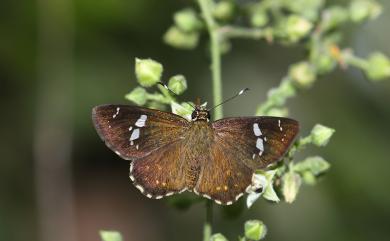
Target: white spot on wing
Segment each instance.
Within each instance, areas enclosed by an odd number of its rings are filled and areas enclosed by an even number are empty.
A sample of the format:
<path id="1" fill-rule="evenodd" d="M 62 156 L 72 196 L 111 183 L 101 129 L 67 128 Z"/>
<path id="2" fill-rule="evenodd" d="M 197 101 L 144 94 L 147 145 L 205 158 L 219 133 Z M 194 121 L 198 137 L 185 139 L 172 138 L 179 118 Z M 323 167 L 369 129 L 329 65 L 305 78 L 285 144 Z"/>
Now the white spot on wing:
<path id="1" fill-rule="evenodd" d="M 137 143 L 136 148 L 138 151 L 139 149 L 139 145 Z"/>
<path id="2" fill-rule="evenodd" d="M 144 188 L 140 185 L 136 185 L 136 188 L 140 190 L 142 194 L 144 192 Z"/>
<path id="3" fill-rule="evenodd" d="M 283 129 L 281 126 L 281 120 L 279 118 L 278 123 L 278 125 L 281 132 Z"/>
<path id="4" fill-rule="evenodd" d="M 236 202 L 242 195 L 243 197 L 243 193 L 239 193 L 241 194 L 238 194 L 235 198 Z"/>
<path id="5" fill-rule="evenodd" d="M 232 205 L 233 203 L 234 202 L 230 201 L 225 204 L 227 205 Z"/>
<path id="6" fill-rule="evenodd" d="M 255 136 L 261 136 L 262 134 L 262 133 L 259 127 L 258 123 L 254 123 L 253 125 L 253 129 Z"/>
<path id="7" fill-rule="evenodd" d="M 117 107 L 116 110 L 116 112 L 113 116 L 113 118 L 116 118 L 119 113 L 120 109 L 120 107 Z"/>
<path id="8" fill-rule="evenodd" d="M 130 141 L 133 141 L 139 138 L 140 132 L 141 131 L 137 128 L 138 129 L 135 129 L 132 133 L 130 137 Z"/>
<path id="9" fill-rule="evenodd" d="M 147 119 L 147 116 L 145 115 L 141 115 L 139 119 L 136 121 L 135 126 L 140 127 L 144 127 Z"/>
<path id="10" fill-rule="evenodd" d="M 160 199 L 164 196 L 158 195 L 160 196 L 156 196 L 155 199 Z"/>
<path id="11" fill-rule="evenodd" d="M 256 148 L 260 150 L 260 152 L 263 152 L 264 151 L 264 147 L 263 140 L 260 138 L 258 138 L 256 144 Z"/>
<path id="12" fill-rule="evenodd" d="M 175 193 L 173 192 L 169 192 L 164 195 L 166 196 L 171 196 Z"/>
<path id="13" fill-rule="evenodd" d="M 152 195 L 150 194 L 145 195 L 149 198 L 152 198 Z"/>
<path id="14" fill-rule="evenodd" d="M 223 203 L 219 200 L 214 200 L 217 204 L 221 205 Z"/>
<path id="15" fill-rule="evenodd" d="M 131 131 L 132 131 L 133 127 L 131 125 L 128 130 Z"/>

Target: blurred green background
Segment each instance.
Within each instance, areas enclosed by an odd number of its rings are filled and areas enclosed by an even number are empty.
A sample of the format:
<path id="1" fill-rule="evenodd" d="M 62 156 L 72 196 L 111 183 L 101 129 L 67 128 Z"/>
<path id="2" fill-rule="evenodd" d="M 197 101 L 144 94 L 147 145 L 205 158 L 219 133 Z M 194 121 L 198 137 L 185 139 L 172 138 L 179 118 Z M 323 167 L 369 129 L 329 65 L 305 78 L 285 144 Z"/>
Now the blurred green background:
<path id="1" fill-rule="evenodd" d="M 61 241 L 99 240 L 98 231 L 102 229 L 115 229 L 121 231 L 127 241 L 172 240 L 200 240 L 204 215 L 203 204 L 197 204 L 185 212 L 176 211 L 165 202 L 147 199 L 134 188 L 128 177 L 128 162 L 120 159 L 105 146 L 98 137 L 91 123 L 91 110 L 93 106 L 105 103 L 126 103 L 124 97 L 136 84 L 134 73 L 134 57 L 153 58 L 164 64 L 164 78 L 180 72 L 187 77 L 190 87 L 184 98 L 191 100 L 198 96 L 211 102 L 211 86 L 208 60 L 205 43 L 194 51 L 179 51 L 163 44 L 162 35 L 171 23 L 173 12 L 192 3 L 187 0 L 166 0 L 162 1 L 142 0 L 80 0 L 76 1 L 58 0 L 17 1 L 3 0 L 0 5 L 0 85 L 1 131 L 0 148 L 1 152 L 0 173 L 0 240 Z M 322 149 L 314 148 L 305 151 L 323 155 L 332 165 L 329 174 L 315 187 L 304 187 L 293 204 L 272 204 L 261 201 L 237 219 L 225 219 L 216 207 L 214 232 L 222 232 L 233 241 L 243 230 L 243 221 L 253 217 L 263 220 L 269 228 L 268 240 L 388 240 L 390 213 L 389 171 L 390 167 L 389 149 L 390 145 L 390 81 L 375 83 L 367 81 L 361 73 L 351 68 L 322 77 L 311 90 L 304 92 L 289 102 L 290 115 L 301 122 L 302 135 L 306 135 L 315 123 L 321 123 L 336 129 L 336 134 L 327 147 Z M 225 116 L 253 115 L 257 105 L 265 100 L 267 89 L 277 85 L 287 71 L 288 65 L 301 59 L 305 53 L 301 49 L 287 48 L 262 42 L 234 41 L 234 50 L 223 58 L 224 95 L 228 96 L 246 86 L 252 90 L 247 95 L 225 105 Z M 354 48 L 357 54 L 364 57 L 376 49 L 390 56 L 390 2 L 383 0 L 384 14 L 376 20 L 360 26 L 347 26 L 345 44 Z M 348 1 L 332 1 L 343 4 Z"/>

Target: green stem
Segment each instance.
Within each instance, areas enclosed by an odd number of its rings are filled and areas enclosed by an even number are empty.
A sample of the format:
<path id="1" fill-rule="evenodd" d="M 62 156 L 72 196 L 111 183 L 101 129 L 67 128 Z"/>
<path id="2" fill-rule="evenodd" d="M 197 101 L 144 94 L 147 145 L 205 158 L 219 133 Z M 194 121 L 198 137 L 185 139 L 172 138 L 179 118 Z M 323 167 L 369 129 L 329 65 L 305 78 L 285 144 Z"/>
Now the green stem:
<path id="1" fill-rule="evenodd" d="M 230 38 L 244 38 L 249 39 L 258 40 L 266 36 L 263 29 L 254 29 L 242 27 L 230 26 L 224 26 L 219 29 L 219 32 L 223 38 L 229 39 Z"/>
<path id="2" fill-rule="evenodd" d="M 203 241 L 210 241 L 210 240 L 212 233 L 212 228 L 213 210 L 213 202 L 209 200 L 206 200 L 206 220 L 204 224 L 203 233 Z"/>
<path id="3" fill-rule="evenodd" d="M 222 102 L 222 89 L 221 66 L 221 54 L 218 28 L 217 24 L 213 18 L 212 13 L 212 8 L 215 3 L 211 0 L 198 0 L 198 3 L 201 9 L 201 11 L 206 22 L 207 27 L 210 37 L 211 47 L 210 45 L 211 57 L 212 84 L 213 86 L 213 98 L 214 106 Z M 214 119 L 221 119 L 223 116 L 223 110 L 222 106 L 214 109 Z"/>

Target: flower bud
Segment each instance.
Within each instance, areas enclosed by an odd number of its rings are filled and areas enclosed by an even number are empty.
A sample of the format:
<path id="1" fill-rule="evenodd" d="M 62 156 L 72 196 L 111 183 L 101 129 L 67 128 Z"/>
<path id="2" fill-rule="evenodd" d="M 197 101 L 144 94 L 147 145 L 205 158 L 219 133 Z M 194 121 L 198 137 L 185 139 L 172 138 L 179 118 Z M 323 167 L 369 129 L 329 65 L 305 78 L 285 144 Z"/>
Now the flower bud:
<path id="1" fill-rule="evenodd" d="M 172 113 L 179 115 L 187 119 L 187 120 L 191 120 L 191 115 L 193 111 L 193 107 L 189 105 L 190 104 L 185 102 L 181 104 L 175 103 L 177 102 L 172 101 L 171 104 Z"/>
<path id="2" fill-rule="evenodd" d="M 218 233 L 216 234 L 215 234 L 210 237 L 210 241 L 228 241 L 222 234 Z"/>
<path id="3" fill-rule="evenodd" d="M 181 30 L 185 32 L 191 32 L 199 30 L 202 26 L 202 22 L 201 21 L 196 14 L 196 12 L 192 9 L 185 9 L 180 11 L 179 11 L 174 14 L 174 21 L 177 27 Z"/>
<path id="4" fill-rule="evenodd" d="M 299 162 L 293 166 L 293 170 L 300 173 L 303 173 L 307 171 L 311 172 L 312 174 L 316 176 L 321 174 L 328 170 L 330 168 L 330 164 L 325 160 L 321 157 L 317 156 L 312 156 L 314 157 L 309 157 L 304 160 Z"/>
<path id="5" fill-rule="evenodd" d="M 296 173 L 292 171 L 289 171 L 284 175 L 282 180 L 283 182 L 282 186 L 282 190 L 285 200 L 287 203 L 291 203 L 295 200 L 298 193 L 299 189 L 301 185 L 301 177 Z"/>
<path id="6" fill-rule="evenodd" d="M 390 61 L 388 57 L 381 53 L 374 53 L 369 56 L 368 60 L 367 68 L 366 66 L 365 72 L 368 78 L 375 81 L 380 80 L 382 80 L 386 78 L 390 78 Z"/>
<path id="7" fill-rule="evenodd" d="M 355 22 L 359 22 L 363 21 L 367 19 L 373 19 L 380 15 L 382 11 L 382 7 L 376 1 L 372 0 L 356 0 L 351 3 L 349 10 L 351 20 Z"/>
<path id="8" fill-rule="evenodd" d="M 164 42 L 169 45 L 176 48 L 181 49 L 191 49 L 195 48 L 198 44 L 199 38 L 199 33 L 197 32 L 187 32 L 181 31 L 178 27 L 172 26 L 167 31 L 164 35 L 163 38 Z"/>
<path id="9" fill-rule="evenodd" d="M 317 146 L 323 146 L 327 145 L 327 144 L 335 131 L 334 129 L 324 126 L 320 124 L 316 124 L 313 128 L 311 132 L 311 135 L 312 143 Z"/>
<path id="10" fill-rule="evenodd" d="M 175 75 L 169 79 L 168 85 L 169 89 L 173 91 L 175 94 L 179 95 L 183 93 L 187 88 L 187 83 L 185 77 L 182 75 Z"/>
<path id="11" fill-rule="evenodd" d="M 234 16 L 235 8 L 234 4 L 232 1 L 226 0 L 222 0 L 224 1 L 219 1 L 215 6 L 213 11 L 213 15 L 217 20 L 224 21 L 229 21 Z"/>
<path id="12" fill-rule="evenodd" d="M 137 87 L 130 92 L 130 93 L 125 96 L 126 99 L 131 101 L 138 105 L 142 105 L 141 106 L 145 104 L 147 100 L 147 93 L 145 89 L 141 87 Z"/>
<path id="13" fill-rule="evenodd" d="M 103 241 L 121 241 L 123 240 L 121 234 L 119 232 L 115 231 L 111 231 L 101 230 L 100 232 L 100 236 L 102 240 Z"/>
<path id="14" fill-rule="evenodd" d="M 322 30 L 325 31 L 330 30 L 336 27 L 337 27 L 348 20 L 349 16 L 349 12 L 345 9 L 341 7 L 337 6 L 333 6 L 328 9 L 326 9 L 323 13 Z"/>
<path id="15" fill-rule="evenodd" d="M 256 220 L 249 220 L 245 223 L 244 227 L 245 231 L 245 237 L 250 240 L 254 240 L 256 241 L 260 240 L 264 238 L 267 232 L 267 229 L 265 225 L 262 221 Z"/>
<path id="16" fill-rule="evenodd" d="M 289 72 L 290 77 L 292 78 L 294 82 L 298 87 L 305 88 L 309 88 L 314 82 L 316 78 L 316 75 L 313 69 L 310 65 L 309 63 L 304 61 L 305 62 L 300 62 L 295 64 L 290 67 Z"/>
<path id="17" fill-rule="evenodd" d="M 296 15 L 292 15 L 287 18 L 287 20 L 285 30 L 287 34 L 289 39 L 293 42 L 295 42 L 306 36 L 311 30 L 313 26 L 311 22 L 304 18 L 300 16 Z"/>
<path id="18" fill-rule="evenodd" d="M 141 86 L 148 87 L 155 85 L 158 81 L 159 83 L 163 70 L 163 66 L 159 63 L 158 62 L 151 59 L 140 59 L 136 58 L 135 66 L 135 70 L 137 79 Z"/>

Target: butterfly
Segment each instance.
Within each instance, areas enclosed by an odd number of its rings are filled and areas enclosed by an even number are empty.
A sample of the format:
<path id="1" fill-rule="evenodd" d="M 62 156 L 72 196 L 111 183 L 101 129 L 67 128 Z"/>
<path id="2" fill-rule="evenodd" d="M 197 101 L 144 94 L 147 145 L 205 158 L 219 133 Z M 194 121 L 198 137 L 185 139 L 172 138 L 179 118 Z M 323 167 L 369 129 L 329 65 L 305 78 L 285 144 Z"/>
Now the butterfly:
<path id="1" fill-rule="evenodd" d="M 93 123 L 98 133 L 107 146 L 123 159 L 130 160 L 130 179 L 138 190 L 149 198 L 158 199 L 188 190 L 222 205 L 231 205 L 253 187 L 252 177 L 256 170 L 265 168 L 281 159 L 294 140 L 299 130 L 298 122 L 292 119 L 277 117 L 247 117 L 225 118 L 212 122 L 209 111 L 202 105 L 195 105 L 190 120 L 172 113 L 135 106 L 110 104 L 94 107 L 92 113 Z"/>

